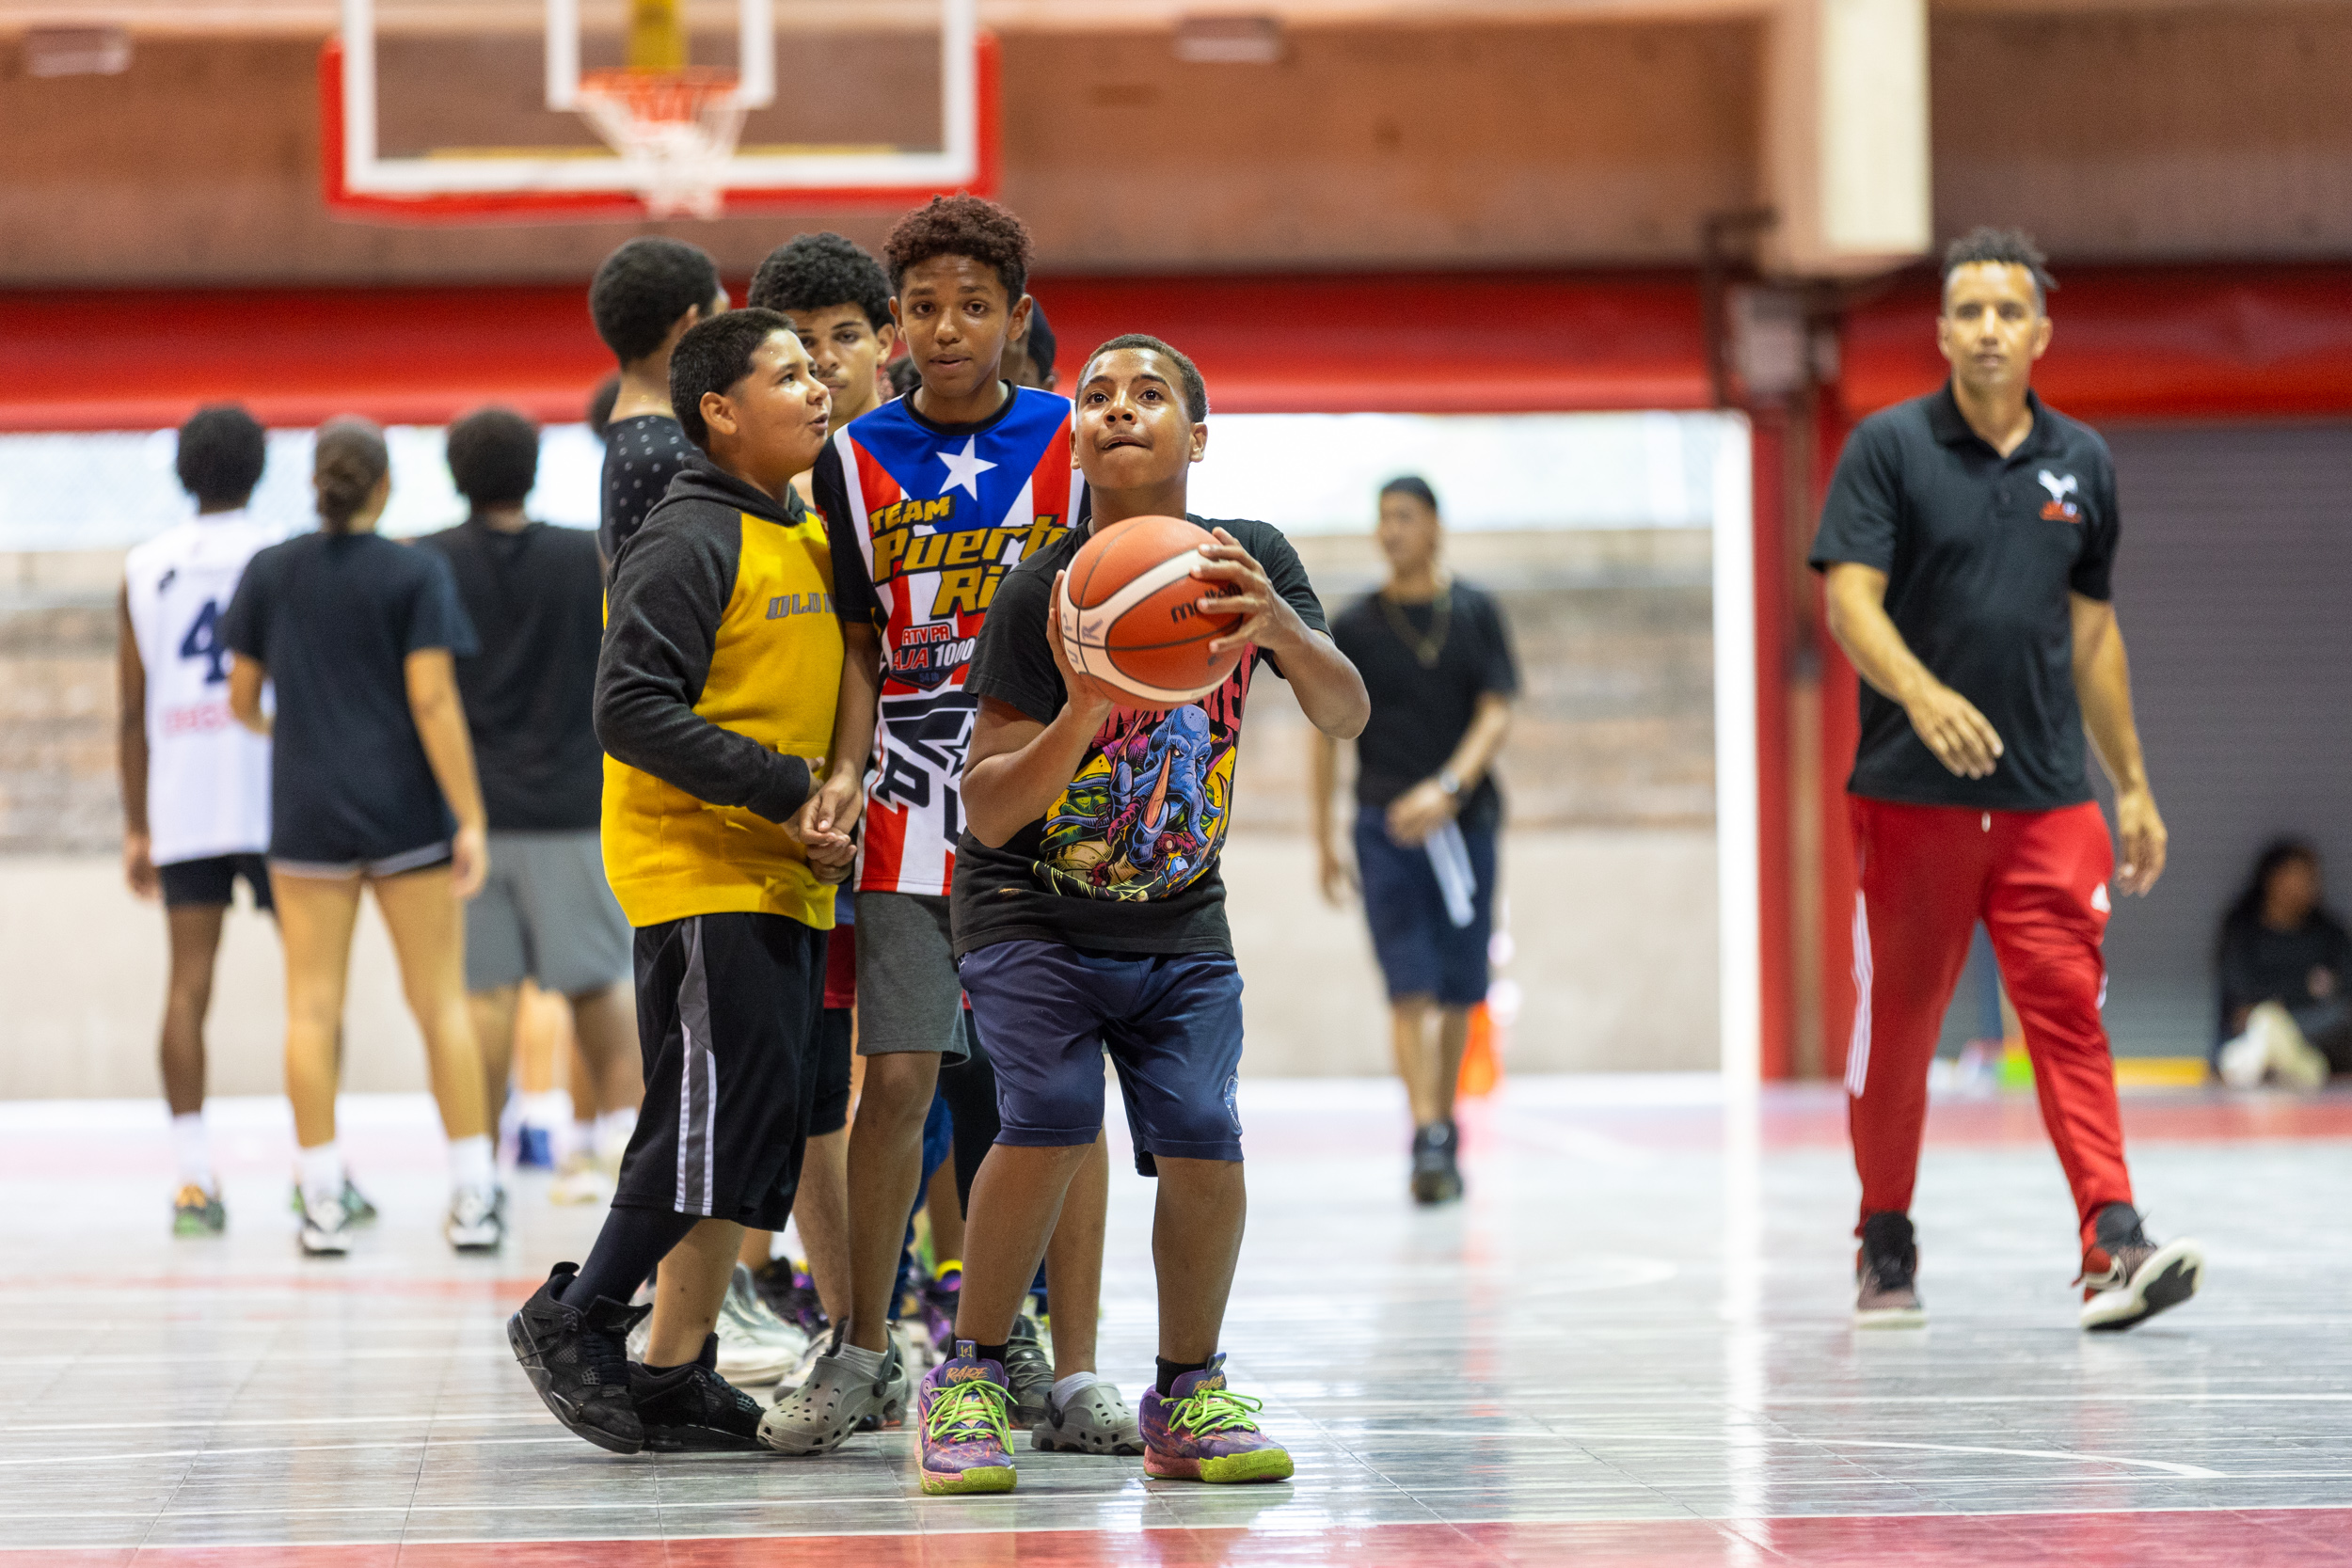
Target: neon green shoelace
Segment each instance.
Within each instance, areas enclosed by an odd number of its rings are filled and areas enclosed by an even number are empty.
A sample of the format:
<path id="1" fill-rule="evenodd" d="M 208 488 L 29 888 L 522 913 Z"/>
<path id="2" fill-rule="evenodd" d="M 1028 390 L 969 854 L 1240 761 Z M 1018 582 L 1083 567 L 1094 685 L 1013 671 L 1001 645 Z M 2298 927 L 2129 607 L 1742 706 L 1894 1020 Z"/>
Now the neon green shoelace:
<path id="1" fill-rule="evenodd" d="M 935 1445 L 994 1438 L 1002 1447 L 1010 1448 L 1010 1435 L 1006 1418 L 1007 1390 L 992 1381 L 981 1379 L 959 1385 L 933 1402 L 926 1420 L 926 1437 Z"/>
<path id="2" fill-rule="evenodd" d="M 1259 1430 L 1251 1416 L 1263 1409 L 1263 1402 L 1221 1388 L 1200 1389 L 1165 1406 L 1169 1428 L 1205 1438 L 1230 1431 L 1255 1432 Z"/>

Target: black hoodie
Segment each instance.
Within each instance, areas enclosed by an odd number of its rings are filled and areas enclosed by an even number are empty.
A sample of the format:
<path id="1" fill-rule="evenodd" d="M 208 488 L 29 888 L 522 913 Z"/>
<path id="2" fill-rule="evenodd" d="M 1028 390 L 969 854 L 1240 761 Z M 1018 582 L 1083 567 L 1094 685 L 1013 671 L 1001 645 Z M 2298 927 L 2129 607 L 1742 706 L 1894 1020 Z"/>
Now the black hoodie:
<path id="1" fill-rule="evenodd" d="M 594 708 L 597 736 L 607 753 L 602 824 L 608 876 L 633 925 L 644 926 L 701 913 L 744 911 L 783 914 L 829 929 L 834 890 L 816 881 L 799 844 L 782 830 L 812 792 L 812 763 L 829 747 L 843 653 L 825 528 L 792 494 L 782 503 L 695 455 L 614 560 Z"/>

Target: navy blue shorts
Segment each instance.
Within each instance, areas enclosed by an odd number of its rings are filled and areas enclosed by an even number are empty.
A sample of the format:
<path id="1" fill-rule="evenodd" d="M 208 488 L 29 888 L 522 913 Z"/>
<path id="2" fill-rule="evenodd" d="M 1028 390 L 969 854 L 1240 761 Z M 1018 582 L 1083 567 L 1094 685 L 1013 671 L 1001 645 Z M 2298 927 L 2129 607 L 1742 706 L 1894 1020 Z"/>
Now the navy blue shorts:
<path id="1" fill-rule="evenodd" d="M 961 976 L 981 1040 L 995 1069 L 1001 1123 L 998 1144 L 1056 1148 L 1091 1144 L 1103 1128 L 1104 1106 L 1102 1057 L 1106 1049 L 1118 1073 L 1142 1174 L 1156 1174 L 1152 1156 L 1240 1162 L 1242 1156 L 1236 1091 L 1243 1039 L 1242 981 L 1232 956 L 1219 953 L 1138 956 L 1104 953 L 1036 940 L 1015 940 L 978 948 L 960 960 Z"/>
<path id="2" fill-rule="evenodd" d="M 1363 901 L 1377 958 L 1391 1000 L 1429 995 L 1444 1007 L 1468 1007 L 1486 1000 L 1489 984 L 1489 951 L 1497 863 L 1496 831 L 1492 825 L 1460 825 L 1476 883 L 1471 922 L 1460 927 L 1453 924 L 1427 849 L 1398 846 L 1387 833 L 1385 811 L 1368 806 L 1359 811 L 1354 837 Z"/>

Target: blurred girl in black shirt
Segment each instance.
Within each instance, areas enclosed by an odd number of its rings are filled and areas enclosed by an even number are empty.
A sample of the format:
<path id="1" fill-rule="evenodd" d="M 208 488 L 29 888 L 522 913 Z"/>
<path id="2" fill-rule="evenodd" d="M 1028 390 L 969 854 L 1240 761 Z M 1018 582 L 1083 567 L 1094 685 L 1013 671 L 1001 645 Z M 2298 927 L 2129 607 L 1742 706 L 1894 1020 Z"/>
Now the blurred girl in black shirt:
<path id="1" fill-rule="evenodd" d="M 320 429 L 313 478 L 321 527 L 256 553 L 223 620 L 223 638 L 234 654 L 229 702 L 239 721 L 273 738 L 270 866 L 287 962 L 287 1083 L 300 1150 L 301 1248 L 311 1256 L 343 1256 L 351 1246 L 335 1117 L 338 1047 L 351 946 L 363 886 L 372 888 L 394 946 L 407 1002 L 422 1035 L 451 1154 L 453 1192 L 444 1235 L 458 1251 L 490 1250 L 503 1240 L 480 1056 L 464 990 L 462 902 L 480 887 L 487 868 L 485 812 L 453 663 L 477 646 L 447 562 L 437 552 L 403 547 L 374 532 L 389 494 L 389 456 L 381 430 L 365 420 L 344 418 Z M 275 714 L 262 709 L 264 682 L 275 686 Z"/>
<path id="2" fill-rule="evenodd" d="M 2352 935 L 2325 904 L 2320 857 L 2312 844 L 2281 838 L 2260 854 L 2249 883 L 2224 917 L 2218 943 L 2219 1034 L 2214 1063 L 2226 1083 L 2249 1087 L 2268 1077 L 2295 1087 L 2317 1087 L 2333 1072 L 2352 1072 L 2352 1008 L 2348 1008 L 2343 988 L 2352 974 Z"/>

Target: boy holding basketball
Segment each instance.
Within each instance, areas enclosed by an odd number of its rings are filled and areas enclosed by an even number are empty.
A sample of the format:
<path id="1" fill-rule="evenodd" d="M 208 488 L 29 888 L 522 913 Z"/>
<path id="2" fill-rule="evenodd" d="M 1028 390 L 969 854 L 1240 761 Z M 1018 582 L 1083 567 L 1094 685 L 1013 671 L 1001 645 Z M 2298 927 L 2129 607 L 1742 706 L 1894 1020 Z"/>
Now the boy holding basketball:
<path id="1" fill-rule="evenodd" d="M 1323 734 L 1352 739 L 1370 715 L 1365 685 L 1327 635 L 1319 601 L 1294 550 L 1277 529 L 1250 520 L 1218 525 L 1195 571 L 1201 595 L 1168 613 L 1172 642 L 1197 616 L 1234 618 L 1192 661 L 1194 675 L 1214 676 L 1218 654 L 1241 651 L 1219 684 L 1194 701 L 1156 708 L 1073 667 L 1055 613 L 1066 571 L 1091 536 L 1134 518 L 1184 516 L 1188 470 L 1206 447 L 1206 389 L 1189 359 L 1159 340 L 1133 334 L 1104 343 L 1079 374 L 1073 447 L 1092 496 L 1092 521 L 1030 557 L 1004 579 L 966 681 L 979 707 L 962 785 L 968 825 L 958 845 L 953 923 L 961 977 L 997 1069 L 1003 1128 L 973 1187 L 956 1355 L 930 1371 L 919 1396 L 922 1490 L 934 1493 L 1001 1492 L 1014 1486 L 1002 1357 L 1019 1303 L 1073 1180 L 1102 1131 L 1104 1051 L 1117 1068 L 1143 1172 L 1160 1179 L 1153 1241 L 1160 1316 L 1157 1376 L 1139 1411 L 1147 1474 L 1217 1482 L 1288 1478 L 1291 1459 L 1251 1418 L 1259 1404 L 1228 1388 L 1217 1341 L 1243 1232 L 1245 1196 L 1235 1095 L 1244 1028 L 1219 865 L 1248 685 L 1261 660 L 1290 682 L 1305 713 Z M 1195 685 L 1173 658 L 1117 672 L 1129 687 Z M 1097 603 L 1134 564 L 1104 561 L 1086 596 Z"/>
<path id="2" fill-rule="evenodd" d="M 832 528 L 834 579 L 849 647 L 838 702 L 846 736 L 818 797 L 817 818 L 829 829 L 865 819 L 856 904 L 857 1051 L 866 1068 L 848 1152 L 850 1310 L 804 1384 L 769 1413 L 761 1439 L 781 1453 L 808 1456 L 831 1450 L 869 1415 L 896 1416 L 911 1379 L 887 1326 L 908 1221 L 922 1180 L 922 1130 L 943 1073 L 969 1053 L 950 940 L 948 896 L 964 815 L 958 791 L 976 704 L 964 686 L 971 651 L 1010 567 L 1065 535 L 1085 490 L 1070 463 L 1071 402 L 1053 393 L 1014 386 L 1000 374 L 1007 346 L 1027 331 L 1029 236 L 1014 214 L 977 197 L 939 198 L 901 218 L 884 243 L 891 315 L 921 376 L 917 388 L 838 430 L 812 473 L 813 491 Z M 1014 1324 L 1016 1407 L 1048 1442 L 1096 1453 L 1136 1450 L 1135 1416 L 1091 1371 L 1108 1167 L 1099 1156 L 1062 1224 L 1048 1268 L 1057 1309 L 1050 1368 L 1032 1317 Z M 841 319 L 856 296 L 845 270 L 841 300 L 794 295 L 789 308 Z"/>

